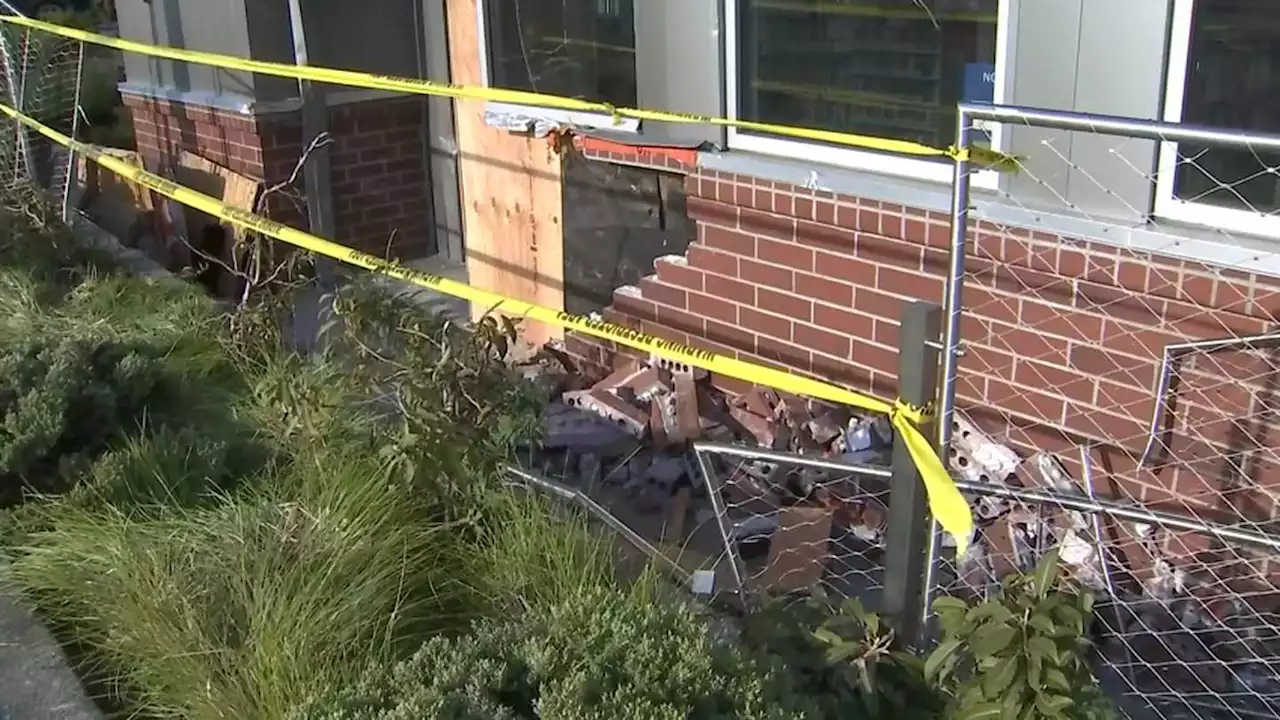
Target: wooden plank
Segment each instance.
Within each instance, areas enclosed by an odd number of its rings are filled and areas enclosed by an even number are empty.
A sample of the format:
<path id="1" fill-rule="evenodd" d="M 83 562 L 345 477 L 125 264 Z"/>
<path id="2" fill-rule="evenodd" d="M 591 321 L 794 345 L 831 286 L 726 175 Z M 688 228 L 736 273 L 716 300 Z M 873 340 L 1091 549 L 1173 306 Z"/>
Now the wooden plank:
<path id="1" fill-rule="evenodd" d="M 456 101 L 456 132 L 458 141 L 463 218 L 469 280 L 474 286 L 554 309 L 563 309 L 562 162 L 550 139 L 536 139 L 485 126 L 483 118 L 485 102 L 475 100 Z M 452 81 L 457 84 L 485 85 L 480 64 L 481 53 L 486 51 L 478 32 L 476 0 L 447 0 Z M 562 336 L 562 329 L 525 321 L 522 332 L 525 341 L 538 345 Z M 473 316 L 479 316 L 490 308 L 472 307 Z"/>

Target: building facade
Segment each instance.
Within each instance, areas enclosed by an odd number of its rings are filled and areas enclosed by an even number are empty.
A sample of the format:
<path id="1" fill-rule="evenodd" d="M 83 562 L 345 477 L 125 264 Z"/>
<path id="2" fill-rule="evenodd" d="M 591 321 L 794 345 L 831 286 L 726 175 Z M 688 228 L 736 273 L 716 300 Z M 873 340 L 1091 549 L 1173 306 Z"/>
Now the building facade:
<path id="1" fill-rule="evenodd" d="M 1255 132 L 1280 132 L 1280 10 L 1264 0 L 532 0 L 408 0 L 360 5 L 316 1 L 324 7 L 314 63 L 392 74 L 440 77 L 424 60 L 440 48 L 426 18 L 447 19 L 449 77 L 633 106 L 845 132 L 945 147 L 956 142 L 956 103 L 970 101 L 1202 124 Z M 1183 376 L 1177 409 L 1158 381 L 1169 345 L 1245 337 L 1274 331 L 1280 308 L 1280 156 L 1008 124 L 966 127 L 969 137 L 1022 159 L 1019 172 L 974 174 L 959 399 L 969 417 L 1023 452 L 1058 452 L 1071 471 L 1081 472 L 1080 445 L 1115 483 L 1103 492 L 1185 511 L 1271 522 L 1280 478 L 1268 362 L 1249 348 L 1204 355 Z M 617 291 L 606 317 L 725 354 L 815 374 L 884 396 L 894 395 L 899 309 L 907 299 L 942 300 L 954 169 L 949 161 L 707 125 L 615 122 L 612 118 L 493 103 L 456 105 L 460 156 L 475 154 L 499 164 L 513 153 L 540 157 L 542 139 L 465 141 L 464 125 L 510 126 L 512 117 L 598 128 L 610 144 L 587 151 L 596 161 L 649 167 L 681 176 L 697 237 L 685 252 L 656 261 L 653 275 Z M 465 227 L 468 245 L 507 226 L 471 220 L 489 202 L 509 221 L 548 206 L 540 190 L 509 186 L 496 201 L 462 171 L 459 219 L 446 222 L 417 210 L 439 200 L 429 103 L 336 92 L 331 96 L 339 238 L 372 250 L 396 227 L 402 256 L 440 249 L 439 226 Z M 293 85 L 276 79 L 173 67 L 132 57 L 126 87 L 144 151 L 193 142 L 211 158 L 271 181 L 290 171 L 300 142 Z M 119 0 L 121 35 L 264 59 L 291 60 L 286 2 Z M 619 349 L 571 335 L 567 348 L 589 366 L 608 366 Z M 153 15 L 163 5 L 189 13 L 179 24 Z M 559 222 L 558 208 L 529 221 L 543 230 Z M 226 108 L 230 96 L 251 97 L 251 105 Z M 236 33 L 193 34 L 215 23 Z"/>

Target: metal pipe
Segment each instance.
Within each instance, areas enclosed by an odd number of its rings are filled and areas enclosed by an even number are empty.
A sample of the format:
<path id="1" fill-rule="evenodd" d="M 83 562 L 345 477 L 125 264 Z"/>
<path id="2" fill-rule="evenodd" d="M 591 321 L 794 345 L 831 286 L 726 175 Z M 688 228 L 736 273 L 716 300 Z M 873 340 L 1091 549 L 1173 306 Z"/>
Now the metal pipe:
<path id="1" fill-rule="evenodd" d="M 743 598 L 746 587 L 746 574 L 745 565 L 737 552 L 727 515 L 727 508 L 721 495 L 717 476 L 707 456 L 710 451 L 703 445 L 720 445 L 712 443 L 695 443 L 694 448 L 695 458 L 707 489 L 709 499 L 711 500 L 717 523 L 730 564 L 737 588 L 737 594 Z"/>
<path id="2" fill-rule="evenodd" d="M 1150 510 L 1101 498 L 1090 500 L 1085 496 L 1053 493 L 995 484 L 955 479 L 955 484 L 961 492 L 1031 503 L 1053 504 L 1068 510 L 1091 513 L 1105 513 L 1124 520 L 1153 524 L 1169 528 L 1207 534 L 1274 552 L 1280 550 L 1280 535 L 1244 530 L 1230 526 L 1191 519 L 1170 513 Z"/>
<path id="3" fill-rule="evenodd" d="M 845 462 L 839 460 L 794 454 L 761 448 L 713 442 L 698 442 L 693 444 L 696 453 L 704 452 L 748 459 L 753 459 L 782 464 L 787 464 L 885 478 L 891 477 L 891 470 L 884 467 Z"/>
<path id="4" fill-rule="evenodd" d="M 692 576 L 681 566 L 594 500 L 582 492 L 545 477 L 534 474 L 513 465 L 506 465 L 506 472 L 520 482 L 551 493 L 563 499 L 576 502 L 623 537 L 652 560 L 656 560 L 663 564 L 684 582 L 688 583 Z"/>
<path id="5" fill-rule="evenodd" d="M 954 161 L 951 206 L 951 221 L 948 266 L 945 284 L 942 365 L 937 414 L 937 448 L 945 464 L 954 428 L 961 340 L 961 324 L 963 312 L 963 295 L 970 192 L 971 165 L 962 155 Z M 934 520 L 930 520 L 923 590 L 923 604 L 926 623 L 936 580 L 936 570 L 942 541 L 941 526 Z M 973 119 L 962 104 L 957 110 L 955 145 L 959 148 L 969 148 L 969 128 Z"/>
<path id="6" fill-rule="evenodd" d="M 1169 142 L 1186 142 L 1266 152 L 1280 152 L 1280 135 L 1272 134 L 1249 133 L 1200 125 L 1177 123 L 1029 107 L 975 103 L 960 103 L 959 112 L 973 119 L 1022 124 L 1043 128 L 1130 137 Z"/>
<path id="7" fill-rule="evenodd" d="M 77 138 L 81 115 L 79 105 L 81 93 L 85 47 L 84 43 L 78 43 L 74 84 L 72 114 L 70 132 L 71 138 Z M 76 168 L 76 153 L 68 147 L 65 174 L 61 191 L 61 216 L 64 222 L 69 223 L 71 218 L 71 190 L 75 180 Z"/>
<path id="8" fill-rule="evenodd" d="M 331 157 L 328 147 L 315 146 L 305 160 L 303 171 L 309 232 L 325 238 L 336 239 L 332 191 Z M 301 106 L 302 148 L 310 148 L 317 138 L 327 133 L 329 124 L 327 94 L 323 86 L 308 80 L 298 80 Z M 302 0 L 288 0 L 288 6 L 294 50 L 294 63 L 301 67 L 309 66 L 310 62 L 302 4 Z M 331 291 L 336 283 L 337 262 L 318 256 L 315 261 L 316 271 L 322 290 Z M 317 325 L 324 326 L 322 317 Z"/>
<path id="9" fill-rule="evenodd" d="M 1161 367 L 1154 392 L 1154 400 L 1148 433 L 1148 439 L 1139 463 L 1144 465 L 1152 460 L 1162 428 L 1162 420 L 1166 414 L 1164 400 L 1170 391 L 1174 369 L 1174 363 L 1181 355 L 1191 351 L 1198 351 L 1209 353 L 1241 347 L 1264 346 L 1268 349 L 1274 345 L 1280 345 L 1280 333 L 1274 332 L 1233 338 L 1225 338 L 1177 343 L 1166 345 L 1162 352 Z"/>

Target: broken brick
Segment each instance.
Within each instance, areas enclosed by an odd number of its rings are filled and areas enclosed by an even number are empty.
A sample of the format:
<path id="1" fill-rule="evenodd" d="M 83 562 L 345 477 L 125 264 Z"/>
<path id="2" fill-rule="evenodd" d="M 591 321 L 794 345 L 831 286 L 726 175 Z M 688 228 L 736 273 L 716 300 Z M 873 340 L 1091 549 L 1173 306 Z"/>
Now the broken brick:
<path id="1" fill-rule="evenodd" d="M 645 411 L 629 403 L 606 391 L 593 389 L 589 391 L 575 391 L 563 394 L 562 399 L 566 404 L 596 413 L 616 423 L 628 431 L 633 437 L 642 438 L 648 425 L 648 416 Z"/>
<path id="2" fill-rule="evenodd" d="M 675 392 L 674 396 L 676 420 L 677 427 L 681 441 L 689 441 L 696 440 L 700 435 L 702 430 L 698 404 L 698 398 L 693 377 L 687 374 L 677 374 L 675 378 Z"/>

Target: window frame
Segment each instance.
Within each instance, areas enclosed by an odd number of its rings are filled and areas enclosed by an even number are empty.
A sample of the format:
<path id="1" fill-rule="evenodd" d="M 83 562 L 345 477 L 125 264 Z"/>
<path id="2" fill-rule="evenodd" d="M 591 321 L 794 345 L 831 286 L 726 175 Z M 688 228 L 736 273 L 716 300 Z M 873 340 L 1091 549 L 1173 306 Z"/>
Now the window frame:
<path id="1" fill-rule="evenodd" d="M 510 116 L 522 116 L 566 126 L 581 127 L 635 135 L 640 133 L 641 124 L 639 120 L 628 118 L 617 119 L 606 113 L 581 112 L 543 106 L 488 100 L 485 106 L 486 112 Z M 490 64 L 490 48 L 487 17 L 487 12 L 490 0 L 477 0 L 475 4 L 480 76 L 484 87 L 497 89 L 492 80 Z"/>
<path id="2" fill-rule="evenodd" d="M 1163 141 L 1158 144 L 1156 186 L 1153 211 L 1155 217 L 1191 225 L 1270 238 L 1280 238 L 1280 215 L 1253 214 L 1247 210 L 1213 205 L 1209 203 L 1178 199 L 1175 194 L 1175 182 L 1178 163 L 1178 141 Z M 1171 15 L 1165 87 L 1163 121 L 1180 124 L 1183 119 L 1196 0 L 1173 0 Z"/>
<path id="3" fill-rule="evenodd" d="M 811 162 L 818 164 L 939 183 L 953 183 L 954 165 L 914 157 L 820 144 L 791 138 L 769 137 L 742 131 L 730 125 L 726 134 L 729 150 L 738 150 Z M 1004 103 L 1011 87 L 1013 63 L 1013 42 L 1015 35 L 1013 5 L 1018 0 L 998 0 L 997 13 L 995 72 L 993 104 L 999 105 Z M 739 63 L 738 0 L 722 0 L 724 24 L 724 74 L 727 118 L 739 120 Z M 971 180 L 973 186 L 988 189 L 997 189 L 1000 180 L 998 172 L 985 170 L 974 173 Z M 1004 151 L 1009 135 L 1002 123 L 989 128 L 993 150 Z"/>

